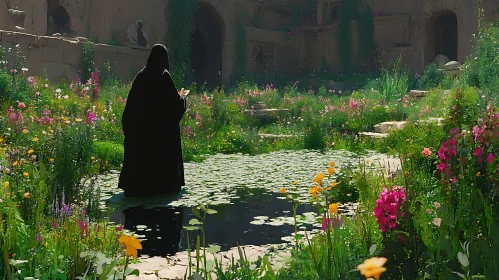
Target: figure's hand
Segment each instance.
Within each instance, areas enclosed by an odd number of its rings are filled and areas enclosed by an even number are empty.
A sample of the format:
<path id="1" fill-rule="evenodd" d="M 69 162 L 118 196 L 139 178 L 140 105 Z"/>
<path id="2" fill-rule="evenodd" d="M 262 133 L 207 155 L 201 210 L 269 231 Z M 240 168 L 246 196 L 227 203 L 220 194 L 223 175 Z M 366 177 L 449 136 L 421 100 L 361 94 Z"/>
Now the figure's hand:
<path id="1" fill-rule="evenodd" d="M 179 91 L 179 95 L 186 96 L 189 94 L 190 90 L 186 90 L 183 88 Z"/>

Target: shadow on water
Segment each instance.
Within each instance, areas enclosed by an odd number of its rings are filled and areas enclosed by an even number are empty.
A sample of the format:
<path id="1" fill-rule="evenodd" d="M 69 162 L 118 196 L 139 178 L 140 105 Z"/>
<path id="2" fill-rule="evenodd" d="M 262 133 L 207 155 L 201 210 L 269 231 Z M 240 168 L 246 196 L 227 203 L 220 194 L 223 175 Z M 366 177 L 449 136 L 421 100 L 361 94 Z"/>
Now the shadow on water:
<path id="1" fill-rule="evenodd" d="M 259 224 L 255 222 L 255 217 L 269 221 L 273 218 L 286 217 L 292 217 L 293 202 L 283 199 L 279 199 L 282 195 L 274 193 L 261 189 L 239 189 L 236 193 L 238 198 L 230 204 L 210 206 L 218 213 L 207 215 L 205 223 L 205 230 L 206 244 L 216 244 L 220 246 L 222 251 L 227 250 L 238 245 L 259 245 L 285 243 L 282 238 L 292 235 L 294 228 L 293 224 L 275 222 L 271 226 L 267 223 Z M 143 249 L 138 252 L 142 255 L 155 256 L 163 256 L 173 255 L 177 252 L 187 250 L 187 235 L 190 241 L 191 249 L 195 249 L 196 236 L 201 234 L 201 230 L 192 230 L 188 231 L 184 228 L 189 226 L 189 221 L 195 217 L 190 207 L 174 207 L 166 206 L 158 207 L 157 203 L 150 205 L 142 197 L 140 203 L 139 198 L 128 201 L 119 193 L 120 205 L 114 209 L 111 215 L 111 221 L 123 224 L 125 228 L 136 233 L 141 236 Z M 297 210 L 297 214 L 308 212 L 318 212 L 313 205 L 301 204 Z M 162 205 L 167 205 L 172 201 L 172 197 L 165 197 Z M 311 230 L 313 225 L 308 225 L 306 229 Z"/>

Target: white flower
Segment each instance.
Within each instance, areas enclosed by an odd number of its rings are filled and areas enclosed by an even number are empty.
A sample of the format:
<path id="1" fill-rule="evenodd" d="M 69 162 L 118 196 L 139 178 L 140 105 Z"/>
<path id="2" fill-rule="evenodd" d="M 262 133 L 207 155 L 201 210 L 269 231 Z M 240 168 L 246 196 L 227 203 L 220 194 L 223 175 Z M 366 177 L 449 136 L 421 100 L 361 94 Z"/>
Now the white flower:
<path id="1" fill-rule="evenodd" d="M 67 95 L 66 95 L 62 98 L 67 99 L 70 97 Z"/>
<path id="2" fill-rule="evenodd" d="M 56 89 L 55 93 L 56 92 L 57 93 L 61 93 L 63 91 L 60 89 Z"/>

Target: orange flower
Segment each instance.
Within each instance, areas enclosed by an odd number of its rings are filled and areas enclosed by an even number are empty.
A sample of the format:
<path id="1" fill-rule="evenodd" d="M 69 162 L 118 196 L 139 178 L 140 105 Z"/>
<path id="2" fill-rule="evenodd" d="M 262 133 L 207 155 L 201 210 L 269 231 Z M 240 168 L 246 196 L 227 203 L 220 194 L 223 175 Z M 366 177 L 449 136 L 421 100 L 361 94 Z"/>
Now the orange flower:
<path id="1" fill-rule="evenodd" d="M 374 279 L 378 280 L 381 274 L 386 271 L 386 268 L 382 266 L 386 263 L 387 259 L 383 257 L 379 258 L 377 257 L 373 257 L 371 258 L 366 260 L 361 264 L 357 266 L 357 268 L 360 272 L 363 275 L 367 278 L 373 277 Z"/>
<path id="2" fill-rule="evenodd" d="M 286 194 L 287 190 L 286 192 L 286 188 L 282 187 L 280 190 L 280 193 L 285 194 Z"/>
<path id="3" fill-rule="evenodd" d="M 24 198 L 28 199 L 29 197 L 30 199 L 30 194 L 31 193 L 28 192 L 24 193 Z"/>
<path id="4" fill-rule="evenodd" d="M 432 153 L 432 151 L 428 148 L 424 148 L 422 152 L 422 156 L 425 157 L 427 157 L 431 155 Z"/>
<path id="5" fill-rule="evenodd" d="M 334 203 L 329 205 L 329 210 L 331 214 L 336 214 L 338 213 L 338 209 L 339 203 Z"/>
<path id="6" fill-rule="evenodd" d="M 298 185 L 299 184 L 298 181 L 294 181 L 293 184 L 294 185 Z"/>
<path id="7" fill-rule="evenodd" d="M 335 167 L 335 162 L 333 161 L 330 162 L 330 167 Z"/>
<path id="8" fill-rule="evenodd" d="M 313 179 L 313 183 L 314 182 L 318 184 L 322 184 L 322 181 L 325 176 L 326 176 L 325 173 L 320 173 Z"/>
<path id="9" fill-rule="evenodd" d="M 138 252 L 137 250 L 141 250 L 142 248 L 141 241 L 136 238 L 132 236 L 127 235 L 123 235 L 119 238 L 119 242 L 124 245 L 126 249 L 125 253 L 127 257 L 132 257 L 137 258 Z"/>
<path id="10" fill-rule="evenodd" d="M 330 175 L 334 173 L 335 172 L 335 168 L 330 166 L 328 168 L 328 174 Z"/>

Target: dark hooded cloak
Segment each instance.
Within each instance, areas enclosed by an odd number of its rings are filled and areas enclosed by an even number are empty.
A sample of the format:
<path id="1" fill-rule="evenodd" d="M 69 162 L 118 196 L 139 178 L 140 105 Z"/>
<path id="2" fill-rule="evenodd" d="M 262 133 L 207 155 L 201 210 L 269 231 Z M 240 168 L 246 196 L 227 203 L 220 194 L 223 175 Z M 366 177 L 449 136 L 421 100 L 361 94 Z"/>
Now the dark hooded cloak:
<path id="1" fill-rule="evenodd" d="M 119 180 L 119 187 L 125 191 L 125 196 L 139 196 L 172 193 L 178 193 L 185 184 L 181 139 L 180 122 L 186 110 L 186 98 L 179 95 L 169 71 L 169 61 L 166 46 L 159 44 L 155 44 L 151 51 L 145 67 L 139 71 L 133 82 L 123 114 L 122 121 L 124 136 L 124 160 Z"/>

